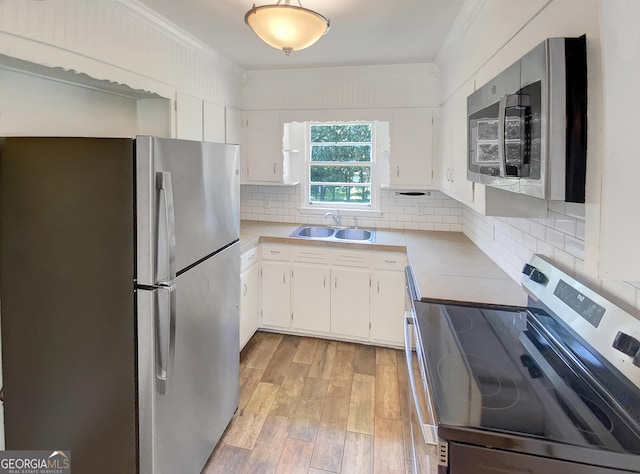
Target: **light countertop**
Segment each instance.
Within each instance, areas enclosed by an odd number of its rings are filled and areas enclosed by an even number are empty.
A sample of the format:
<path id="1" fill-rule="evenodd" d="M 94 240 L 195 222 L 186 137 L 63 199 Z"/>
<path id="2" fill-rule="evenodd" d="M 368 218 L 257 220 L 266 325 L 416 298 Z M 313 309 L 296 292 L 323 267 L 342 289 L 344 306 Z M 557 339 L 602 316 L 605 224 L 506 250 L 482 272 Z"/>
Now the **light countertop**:
<path id="1" fill-rule="evenodd" d="M 318 245 L 393 251 L 406 251 L 413 270 L 421 297 L 521 306 L 526 305 L 527 296 L 523 289 L 504 272 L 469 239 L 463 233 L 451 232 L 387 230 L 381 229 L 376 230 L 376 241 L 372 243 L 347 243 L 295 238 L 288 237 L 300 224 L 253 221 L 242 221 L 240 236 L 241 250 L 245 251 L 261 241 L 283 242 L 299 245 Z"/>

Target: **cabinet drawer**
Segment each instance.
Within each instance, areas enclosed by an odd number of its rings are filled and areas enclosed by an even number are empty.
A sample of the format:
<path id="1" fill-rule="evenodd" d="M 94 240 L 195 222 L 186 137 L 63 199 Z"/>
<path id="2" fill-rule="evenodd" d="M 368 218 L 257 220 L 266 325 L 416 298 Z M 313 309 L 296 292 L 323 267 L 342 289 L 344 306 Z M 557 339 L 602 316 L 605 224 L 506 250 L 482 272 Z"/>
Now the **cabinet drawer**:
<path id="1" fill-rule="evenodd" d="M 310 246 L 292 246 L 291 253 L 291 257 L 292 261 L 297 262 L 328 264 L 329 262 L 329 251 L 327 248 Z"/>
<path id="2" fill-rule="evenodd" d="M 241 272 L 247 269 L 255 263 L 257 262 L 259 256 L 258 245 L 244 252 L 241 256 Z"/>
<path id="3" fill-rule="evenodd" d="M 287 244 L 265 243 L 261 243 L 261 255 L 263 260 L 268 260 L 289 261 L 290 257 L 290 246 Z"/>
<path id="4" fill-rule="evenodd" d="M 371 257 L 370 252 L 357 250 L 345 250 L 341 249 L 332 251 L 330 257 L 330 263 L 334 265 L 343 265 L 355 267 L 369 267 L 370 265 Z"/>
<path id="5" fill-rule="evenodd" d="M 385 252 L 377 251 L 372 253 L 372 264 L 373 268 L 387 270 L 398 270 L 402 271 L 407 265 L 408 261 L 405 253 L 401 252 Z"/>

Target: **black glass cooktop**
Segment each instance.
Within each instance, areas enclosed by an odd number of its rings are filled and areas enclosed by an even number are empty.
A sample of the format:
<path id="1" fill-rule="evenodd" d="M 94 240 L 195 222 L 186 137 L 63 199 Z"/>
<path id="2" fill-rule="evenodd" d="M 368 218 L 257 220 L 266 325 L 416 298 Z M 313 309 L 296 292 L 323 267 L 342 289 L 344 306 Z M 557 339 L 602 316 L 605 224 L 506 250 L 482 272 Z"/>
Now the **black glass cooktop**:
<path id="1" fill-rule="evenodd" d="M 544 311 L 475 305 L 442 304 L 435 300 L 431 302 L 416 302 L 416 322 L 426 361 L 426 370 L 434 402 L 439 425 L 467 427 L 622 453 L 640 454 L 640 391 L 614 369 L 601 362 L 591 349 Z"/>

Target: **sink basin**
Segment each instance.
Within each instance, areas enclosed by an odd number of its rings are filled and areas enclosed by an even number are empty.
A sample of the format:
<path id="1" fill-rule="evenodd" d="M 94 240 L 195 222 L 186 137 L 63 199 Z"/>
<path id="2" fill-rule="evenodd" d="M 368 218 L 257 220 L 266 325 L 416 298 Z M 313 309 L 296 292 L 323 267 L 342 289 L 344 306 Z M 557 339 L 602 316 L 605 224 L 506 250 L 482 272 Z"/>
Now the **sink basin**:
<path id="1" fill-rule="evenodd" d="M 320 227 L 304 226 L 297 229 L 290 235 L 293 237 L 321 238 L 326 238 L 330 237 L 334 235 L 335 229 L 330 227 Z"/>
<path id="2" fill-rule="evenodd" d="M 337 229 L 332 227 L 303 225 L 290 234 L 290 237 L 309 239 L 317 239 L 327 241 L 347 241 L 374 242 L 375 238 L 375 230 L 357 229 L 349 228 Z"/>
<path id="3" fill-rule="evenodd" d="M 344 229 L 338 230 L 335 234 L 335 239 L 347 240 L 366 241 L 370 241 L 373 239 L 374 235 L 373 231 L 368 230 L 364 229 Z"/>

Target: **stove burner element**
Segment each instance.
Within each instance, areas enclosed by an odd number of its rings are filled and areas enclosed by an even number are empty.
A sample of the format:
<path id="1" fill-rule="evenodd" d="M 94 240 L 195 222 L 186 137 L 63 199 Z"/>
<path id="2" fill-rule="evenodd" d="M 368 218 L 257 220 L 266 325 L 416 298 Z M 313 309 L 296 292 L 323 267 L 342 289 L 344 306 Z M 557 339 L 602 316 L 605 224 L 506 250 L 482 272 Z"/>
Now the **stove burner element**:
<path id="1" fill-rule="evenodd" d="M 520 395 L 517 383 L 503 368 L 497 367 L 493 361 L 471 354 L 451 354 L 441 358 L 437 365 L 437 373 L 450 396 L 466 401 L 469 405 L 479 403 L 482 408 L 490 410 L 498 410 L 509 409 L 518 403 Z M 479 398 L 473 396 L 474 392 Z M 465 363 L 465 367 L 460 366 Z"/>

